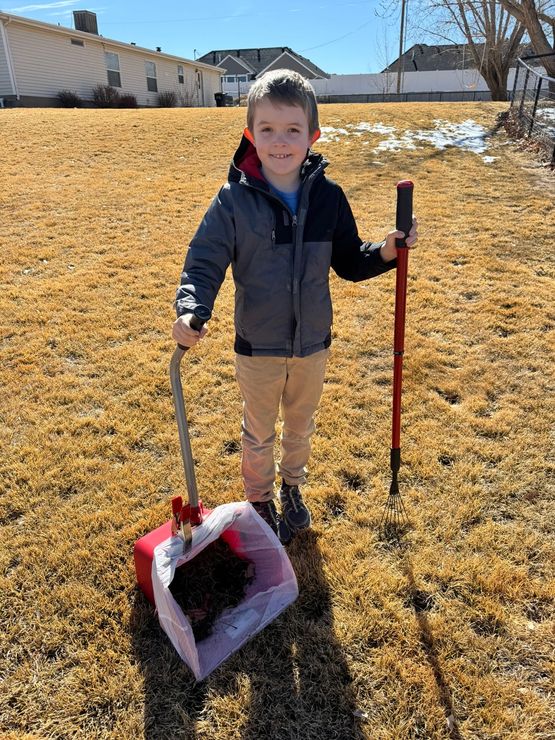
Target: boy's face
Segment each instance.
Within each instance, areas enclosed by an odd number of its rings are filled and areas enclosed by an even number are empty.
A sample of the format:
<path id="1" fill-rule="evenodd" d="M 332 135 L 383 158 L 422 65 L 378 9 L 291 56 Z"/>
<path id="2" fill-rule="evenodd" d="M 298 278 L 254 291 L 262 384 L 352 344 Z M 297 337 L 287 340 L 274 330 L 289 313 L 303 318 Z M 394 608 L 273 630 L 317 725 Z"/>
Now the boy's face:
<path id="1" fill-rule="evenodd" d="M 301 164 L 305 161 L 307 152 L 317 135 L 310 135 L 307 116 L 302 107 L 283 105 L 277 106 L 269 100 L 265 99 L 256 104 L 251 137 L 262 165 L 263 174 L 270 183 L 279 189 L 291 188 L 298 184 Z"/>

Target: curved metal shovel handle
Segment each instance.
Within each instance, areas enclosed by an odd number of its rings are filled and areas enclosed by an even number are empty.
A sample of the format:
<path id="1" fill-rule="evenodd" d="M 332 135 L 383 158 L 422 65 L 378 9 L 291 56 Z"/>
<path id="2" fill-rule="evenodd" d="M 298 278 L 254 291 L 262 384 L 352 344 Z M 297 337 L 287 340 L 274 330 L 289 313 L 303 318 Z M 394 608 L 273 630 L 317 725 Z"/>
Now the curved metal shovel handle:
<path id="1" fill-rule="evenodd" d="M 189 505 L 193 508 L 198 508 L 198 493 L 187 420 L 180 373 L 180 363 L 185 353 L 189 348 L 178 344 L 170 360 L 170 376 L 176 419 L 178 428 L 181 452 L 185 475 Z M 193 318 L 190 323 L 193 328 L 199 331 L 202 327 L 211 317 L 211 311 L 206 306 L 200 305 L 195 308 Z"/>

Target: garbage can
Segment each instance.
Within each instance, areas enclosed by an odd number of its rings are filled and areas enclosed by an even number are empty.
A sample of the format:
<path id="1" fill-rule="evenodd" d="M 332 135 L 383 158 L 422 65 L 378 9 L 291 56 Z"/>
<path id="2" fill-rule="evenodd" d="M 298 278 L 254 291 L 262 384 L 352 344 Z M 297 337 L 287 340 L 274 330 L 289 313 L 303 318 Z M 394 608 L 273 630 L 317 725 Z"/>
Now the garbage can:
<path id="1" fill-rule="evenodd" d="M 225 99 L 225 97 L 223 92 L 218 92 L 214 94 L 215 101 L 216 103 L 216 107 L 224 107 L 225 103 L 224 97 Z"/>
<path id="2" fill-rule="evenodd" d="M 233 96 L 229 94 L 225 94 L 224 97 L 224 101 L 223 105 L 228 107 L 233 106 Z"/>

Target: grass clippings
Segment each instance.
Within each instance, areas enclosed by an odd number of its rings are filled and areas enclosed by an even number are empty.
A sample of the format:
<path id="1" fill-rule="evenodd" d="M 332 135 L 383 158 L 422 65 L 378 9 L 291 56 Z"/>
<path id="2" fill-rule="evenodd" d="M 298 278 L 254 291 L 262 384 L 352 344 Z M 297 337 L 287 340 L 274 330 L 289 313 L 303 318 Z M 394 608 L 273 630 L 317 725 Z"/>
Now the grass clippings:
<path id="1" fill-rule="evenodd" d="M 305 494 L 313 513 L 313 529 L 296 537 L 288 551 L 300 584 L 299 600 L 198 686 L 159 626 L 154 612 L 135 584 L 133 542 L 170 518 L 172 495 L 183 495 L 183 475 L 168 375 L 174 295 L 187 245 L 226 172 L 244 124 L 244 109 L 72 110 L 0 110 L 0 139 L 3 143 L 0 246 L 0 420 L 0 731 L 10 737 L 107 739 L 270 740 L 274 738 L 398 740 L 404 739 L 549 740 L 555 725 L 553 696 L 555 519 L 553 432 L 554 328 L 553 177 L 512 144 L 496 122 L 502 103 L 322 105 L 321 125 L 361 134 L 315 145 L 330 160 L 328 174 L 345 188 L 363 236 L 377 242 L 394 225 L 396 181 L 412 178 L 421 237 L 410 255 L 403 382 L 400 489 L 412 526 L 401 551 L 380 540 L 378 526 L 389 488 L 394 272 L 356 285 L 331 277 L 334 305 L 333 339 Z M 209 507 L 243 498 L 239 453 L 241 402 L 234 376 L 232 278 L 227 274 L 203 343 L 186 355 L 182 375 L 200 496 Z M 457 124 L 471 119 L 488 131 L 483 154 L 416 140 L 414 149 L 379 151 L 387 131 L 434 131 L 436 119 Z"/>
<path id="2" fill-rule="evenodd" d="M 215 623 L 224 610 L 235 607 L 243 600 L 247 586 L 251 583 L 255 575 L 254 563 L 235 554 L 226 542 L 219 538 L 205 547 L 195 558 L 177 568 L 169 588 L 174 598 L 190 621 L 195 640 L 199 642 L 211 634 Z"/>

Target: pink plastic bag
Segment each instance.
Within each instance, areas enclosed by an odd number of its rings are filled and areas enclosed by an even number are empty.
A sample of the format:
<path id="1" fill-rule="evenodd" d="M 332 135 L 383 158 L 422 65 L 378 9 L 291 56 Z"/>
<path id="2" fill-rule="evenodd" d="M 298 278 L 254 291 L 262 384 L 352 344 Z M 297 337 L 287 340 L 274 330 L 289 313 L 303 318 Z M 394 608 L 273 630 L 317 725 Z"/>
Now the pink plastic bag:
<path id="1" fill-rule="evenodd" d="M 160 623 L 180 656 L 190 668 L 198 682 L 203 679 L 247 641 L 277 617 L 298 595 L 297 580 L 286 552 L 271 528 L 264 522 L 248 502 L 227 504 L 216 507 L 201 524 L 193 528 L 192 548 L 183 555 L 183 540 L 178 536 L 171 537 L 156 546 L 152 563 L 152 581 L 155 603 Z M 255 577 L 246 590 L 245 597 L 238 606 L 224 611 L 213 625 L 212 635 L 196 643 L 189 620 L 175 600 L 169 588 L 176 568 L 192 559 L 220 536 L 238 556 L 251 560 L 255 565 Z"/>

